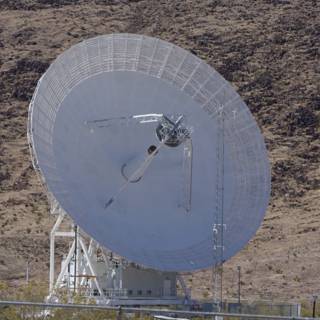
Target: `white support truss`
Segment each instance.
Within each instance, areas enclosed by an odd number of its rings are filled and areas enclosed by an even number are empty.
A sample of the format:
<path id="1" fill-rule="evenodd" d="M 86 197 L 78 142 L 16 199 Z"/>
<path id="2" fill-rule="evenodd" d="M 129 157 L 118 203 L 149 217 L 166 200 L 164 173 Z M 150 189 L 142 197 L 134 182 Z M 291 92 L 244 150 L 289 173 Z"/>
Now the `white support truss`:
<path id="1" fill-rule="evenodd" d="M 57 219 L 52 229 L 50 236 L 50 261 L 49 284 L 49 299 L 55 296 L 59 288 L 63 287 L 63 283 L 64 279 L 68 279 L 66 286 L 68 290 L 73 290 L 76 294 L 82 288 L 89 283 L 90 287 L 98 291 L 100 297 L 104 296 L 103 291 L 101 288 L 93 260 L 95 256 L 98 246 L 91 238 L 89 247 L 87 249 L 86 242 L 79 227 L 74 226 L 74 231 L 58 231 L 66 215 L 64 211 L 57 206 L 52 213 L 57 214 Z M 60 273 L 55 280 L 55 243 L 56 237 L 65 237 L 73 239 L 67 255 L 62 263 Z M 70 274 L 70 267 L 71 261 L 73 266 L 72 272 Z M 73 278 L 73 285 L 70 285 L 70 278 Z"/>
<path id="2" fill-rule="evenodd" d="M 183 278 L 181 275 L 177 275 L 177 279 L 179 282 L 184 293 L 184 297 L 186 301 L 187 302 L 191 301 L 191 292 L 190 288 L 187 287 Z"/>
<path id="3" fill-rule="evenodd" d="M 50 264 L 49 287 L 49 294 L 47 298 L 47 302 L 58 302 L 61 298 L 60 294 L 65 293 L 70 303 L 74 302 L 74 295 L 90 300 L 94 300 L 97 304 L 112 305 L 135 305 L 139 304 L 146 305 L 181 305 L 192 304 L 191 293 L 185 284 L 182 278 L 175 273 L 165 272 L 164 273 L 154 270 L 135 265 L 109 251 L 101 246 L 94 240 L 84 233 L 79 227 L 72 224 L 72 221 L 66 221 L 67 214 L 57 204 L 52 210 L 56 220 L 50 235 Z M 56 241 L 58 237 L 68 239 L 69 246 L 61 263 L 61 268 L 59 273 L 55 272 L 55 251 Z M 177 280 L 179 281 L 183 290 L 184 294 L 178 296 L 175 289 Z M 166 294 L 164 290 L 165 284 L 168 280 L 169 276 L 171 282 L 170 293 Z M 144 288 L 151 286 L 149 290 Z"/>

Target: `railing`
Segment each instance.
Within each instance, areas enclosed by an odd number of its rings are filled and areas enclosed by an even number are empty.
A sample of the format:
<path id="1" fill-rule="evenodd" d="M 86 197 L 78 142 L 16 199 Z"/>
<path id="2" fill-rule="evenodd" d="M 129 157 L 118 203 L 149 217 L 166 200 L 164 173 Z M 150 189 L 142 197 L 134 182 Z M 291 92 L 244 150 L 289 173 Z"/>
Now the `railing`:
<path id="1" fill-rule="evenodd" d="M 102 305 L 86 304 L 72 304 L 50 303 L 45 303 L 21 301 L 0 301 L 0 308 L 6 306 L 27 307 L 38 308 L 41 310 L 41 314 L 47 314 L 49 309 L 71 309 L 105 311 L 117 311 L 119 317 L 123 313 L 133 313 L 149 315 L 168 315 L 172 317 L 184 316 L 201 318 L 214 317 L 228 318 L 247 319 L 262 319 L 295 320 L 301 320 L 316 319 L 320 320 L 320 318 L 292 317 L 294 316 L 281 316 L 250 314 L 226 313 L 213 312 L 191 311 L 180 310 L 160 309 L 148 308 L 126 307 L 118 307 Z"/>

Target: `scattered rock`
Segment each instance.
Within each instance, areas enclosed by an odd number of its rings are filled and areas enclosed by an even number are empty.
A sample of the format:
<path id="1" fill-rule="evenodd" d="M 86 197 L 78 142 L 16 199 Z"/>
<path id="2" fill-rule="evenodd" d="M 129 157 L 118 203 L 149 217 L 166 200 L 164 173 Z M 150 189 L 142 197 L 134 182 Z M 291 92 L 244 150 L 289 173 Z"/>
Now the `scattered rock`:
<path id="1" fill-rule="evenodd" d="M 319 138 L 320 115 L 315 113 L 310 107 L 301 107 L 293 111 L 288 113 L 286 118 L 287 124 L 287 133 L 291 136 L 297 133 L 303 129 L 305 132 L 307 134 L 315 139 Z"/>
<path id="2" fill-rule="evenodd" d="M 43 61 L 31 59 L 23 58 L 25 59 L 18 60 L 16 64 L 16 66 L 12 71 L 19 74 L 20 73 L 34 72 L 37 73 L 41 74 L 44 73 L 49 66 L 49 64 L 47 61 Z"/>
<path id="3" fill-rule="evenodd" d="M 35 32 L 35 29 L 29 27 L 27 28 L 21 29 L 11 35 L 17 44 L 23 44 L 27 42 L 27 41 L 31 39 Z"/>
<path id="4" fill-rule="evenodd" d="M 258 75 L 254 82 L 254 84 L 258 85 L 259 86 L 264 89 L 268 90 L 272 89 L 272 82 L 273 80 L 271 75 L 269 71 L 264 71 L 264 72 Z"/>

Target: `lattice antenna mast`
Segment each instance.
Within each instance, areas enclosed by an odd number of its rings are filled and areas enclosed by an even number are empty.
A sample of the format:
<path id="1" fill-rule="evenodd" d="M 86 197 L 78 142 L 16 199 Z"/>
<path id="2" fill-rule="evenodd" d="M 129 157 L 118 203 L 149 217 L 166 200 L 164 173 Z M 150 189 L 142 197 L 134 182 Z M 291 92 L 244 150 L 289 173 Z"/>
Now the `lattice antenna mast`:
<path id="1" fill-rule="evenodd" d="M 224 160 L 225 156 L 224 145 L 225 127 L 224 123 L 225 119 L 225 114 L 223 106 L 220 106 L 218 113 L 218 141 L 216 149 L 217 162 L 216 179 L 217 183 L 215 200 L 216 198 L 215 212 L 212 231 L 213 231 L 213 259 L 214 263 L 212 269 L 212 278 L 213 300 L 213 304 L 218 311 L 221 311 L 223 296 L 223 273 L 224 251 L 224 231 L 226 227 L 224 223 Z"/>

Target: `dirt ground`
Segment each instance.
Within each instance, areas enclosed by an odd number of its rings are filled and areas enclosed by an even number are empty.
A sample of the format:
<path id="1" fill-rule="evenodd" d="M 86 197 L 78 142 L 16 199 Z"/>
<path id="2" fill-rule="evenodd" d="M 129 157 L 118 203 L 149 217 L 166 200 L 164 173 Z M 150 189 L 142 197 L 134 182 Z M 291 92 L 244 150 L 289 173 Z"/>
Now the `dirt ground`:
<path id="1" fill-rule="evenodd" d="M 48 214 L 48 205 L 44 191 L 32 167 L 27 142 L 26 131 L 28 106 L 38 79 L 57 55 L 79 41 L 98 35 L 119 32 L 139 33 L 154 36 L 174 43 L 192 52 L 205 60 L 231 82 L 249 106 L 264 134 L 272 167 L 272 195 L 270 205 L 263 223 L 256 235 L 245 248 L 224 265 L 224 297 L 235 298 L 237 291 L 237 265 L 242 267 L 242 295 L 244 299 L 273 299 L 291 301 L 310 300 L 313 293 L 320 293 L 320 154 L 319 132 L 320 120 L 320 2 L 316 0 L 257 0 L 253 1 L 237 0 L 126 0 L 0 0 L 0 255 L 0 279 L 9 281 L 13 286 L 23 278 L 28 259 L 30 263 L 32 276 L 43 279 L 47 278 L 49 257 L 49 244 L 48 233 L 54 221 Z M 210 269 L 185 276 L 188 286 L 192 287 L 194 297 L 211 297 Z M 62 242 L 57 251 L 61 254 L 63 247 Z"/>

